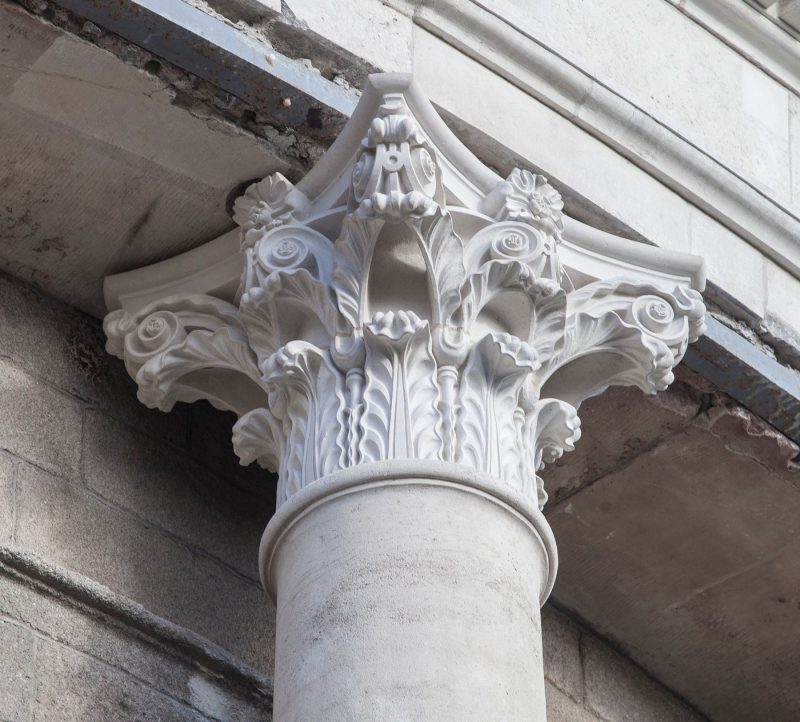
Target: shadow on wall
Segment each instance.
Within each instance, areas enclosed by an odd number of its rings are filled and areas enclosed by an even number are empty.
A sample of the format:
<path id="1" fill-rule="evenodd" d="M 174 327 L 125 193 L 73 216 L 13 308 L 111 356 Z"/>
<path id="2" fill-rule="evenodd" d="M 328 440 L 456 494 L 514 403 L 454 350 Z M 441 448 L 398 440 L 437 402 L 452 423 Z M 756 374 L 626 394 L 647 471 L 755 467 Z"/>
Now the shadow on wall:
<path id="1" fill-rule="evenodd" d="M 6 420 L 0 429 L 0 542 L 27 550 L 55 565 L 82 574 L 139 603 L 152 612 L 208 638 L 269 677 L 273 673 L 274 611 L 258 582 L 257 555 L 261 532 L 275 509 L 275 478 L 260 469 L 240 467 L 229 443 L 233 418 L 204 404 L 180 405 L 170 415 L 145 409 L 135 398 L 135 388 L 120 362 L 107 356 L 99 323 L 15 280 L 0 274 L 0 408 Z M 65 659 L 41 657 L 42 675 L 57 678 Z M 105 685 L 102 678 L 87 670 L 85 684 L 102 691 Z M 100 627 L 91 634 L 104 635 Z"/>

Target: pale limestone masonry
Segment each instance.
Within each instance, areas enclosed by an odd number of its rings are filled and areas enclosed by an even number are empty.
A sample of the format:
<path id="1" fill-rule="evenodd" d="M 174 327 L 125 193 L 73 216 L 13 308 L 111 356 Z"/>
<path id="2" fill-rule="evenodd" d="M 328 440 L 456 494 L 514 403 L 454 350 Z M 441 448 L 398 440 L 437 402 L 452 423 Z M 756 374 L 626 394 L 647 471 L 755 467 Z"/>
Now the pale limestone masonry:
<path id="1" fill-rule="evenodd" d="M 0 677 L 0 720 L 80 720 L 86 722 L 117 720 L 265 720 L 272 665 L 272 612 L 256 580 L 255 551 L 262 526 L 273 510 L 274 482 L 236 466 L 228 441 L 229 418 L 202 406 L 180 407 L 168 415 L 148 411 L 137 401 L 121 364 L 104 354 L 99 323 L 8 277 L 0 277 L 0 409 L 7 420 L 0 431 L 0 643 L 4 669 Z M 694 711 L 587 630 L 547 606 L 542 610 L 549 722 L 635 719 L 640 722 L 700 719 Z"/>

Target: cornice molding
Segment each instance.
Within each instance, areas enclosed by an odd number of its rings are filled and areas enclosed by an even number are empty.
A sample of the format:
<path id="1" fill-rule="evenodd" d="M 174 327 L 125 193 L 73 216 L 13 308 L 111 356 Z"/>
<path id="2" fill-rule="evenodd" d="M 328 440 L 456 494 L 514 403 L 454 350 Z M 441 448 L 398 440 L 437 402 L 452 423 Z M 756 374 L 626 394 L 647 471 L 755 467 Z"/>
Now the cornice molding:
<path id="1" fill-rule="evenodd" d="M 234 219 L 240 227 L 239 286 L 233 295 L 227 254 L 229 239 L 107 283 L 113 300 L 123 304 L 104 319 L 109 351 L 123 359 L 144 404 L 167 411 L 178 401 L 206 400 L 239 416 L 232 439 L 242 463 L 256 462 L 279 473 L 279 505 L 316 479 L 369 462 L 410 459 L 445 462 L 475 469 L 543 505 L 546 498 L 537 471 L 573 447 L 581 432 L 577 410 L 583 400 L 615 384 L 634 385 L 651 394 L 667 387 L 688 343 L 703 332 L 702 263 L 696 257 L 672 253 L 596 232 L 563 216 L 560 194 L 541 176 L 516 169 L 504 180 L 482 165 L 449 131 L 407 75 L 372 75 L 357 110 L 329 152 L 296 187 L 277 173 L 251 186 L 235 204 Z"/>
<path id="2" fill-rule="evenodd" d="M 800 251 L 794 239 L 800 237 L 800 221 L 795 214 L 637 107 L 591 79 L 587 74 L 478 4 L 443 0 L 422 7 L 412 0 L 393 0 L 390 4 L 411 17 L 413 22 L 450 44 L 575 123 L 751 244 L 800 279 Z M 309 107 L 323 107 L 328 128 L 339 128 L 356 105 L 356 95 L 273 50 L 261 40 L 181 0 L 168 11 L 149 0 L 130 0 L 112 4 L 72 0 L 60 0 L 60 4 L 165 58 L 234 95 L 265 109 L 291 127 L 301 127 Z M 678 8 L 764 70 L 792 87 L 798 74 L 793 40 L 779 27 L 740 0 L 692 0 Z M 107 294 L 110 309 L 120 303 L 113 288 Z M 292 95 L 292 106 L 283 107 L 280 100 Z M 147 18 L 144 24 L 133 20 Z"/>
<path id="3" fill-rule="evenodd" d="M 736 52 L 794 93 L 800 95 L 800 57 L 798 42 L 798 33 L 780 21 L 745 0 L 666 0 L 681 12 L 696 22 Z M 777 0 L 773 5 L 778 6 Z"/>
<path id="4" fill-rule="evenodd" d="M 796 241 L 800 234 L 800 220 L 795 213 L 679 134 L 536 39 L 477 1 L 439 0 L 433 5 L 420 7 L 414 15 L 415 23 L 579 126 L 730 229 L 795 276 L 800 277 L 800 249 Z"/>

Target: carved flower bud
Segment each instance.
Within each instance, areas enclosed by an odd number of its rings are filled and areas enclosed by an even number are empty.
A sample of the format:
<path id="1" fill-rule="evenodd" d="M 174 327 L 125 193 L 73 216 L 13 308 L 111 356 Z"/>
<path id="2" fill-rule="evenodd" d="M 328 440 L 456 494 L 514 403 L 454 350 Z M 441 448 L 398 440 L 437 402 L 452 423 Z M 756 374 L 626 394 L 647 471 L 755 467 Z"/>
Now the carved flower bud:
<path id="1" fill-rule="evenodd" d="M 372 122 L 365 142 L 368 147 L 374 147 L 379 144 L 388 143 L 393 143 L 397 144 L 405 142 L 417 143 L 421 141 L 417 124 L 410 116 L 402 114 L 393 114 L 380 118 L 375 118 Z"/>
<path id="2" fill-rule="evenodd" d="M 541 255 L 544 249 L 544 237 L 538 230 L 528 225 L 517 222 L 504 222 L 495 225 L 492 230 L 493 236 L 490 248 L 490 257 L 499 260 L 518 260 L 531 262 Z"/>
<path id="3" fill-rule="evenodd" d="M 658 335 L 668 332 L 675 317 L 674 312 L 670 304 L 663 299 L 656 296 L 649 295 L 638 298 L 633 304 L 632 313 L 636 322 L 645 329 L 653 334 Z"/>
<path id="4" fill-rule="evenodd" d="M 265 232 L 293 221 L 298 201 L 302 207 L 306 201 L 301 192 L 294 190 L 292 183 L 278 172 L 249 186 L 243 195 L 236 199 L 234 206 L 233 220 L 242 228 L 242 244 L 244 248 L 252 247 Z"/>
<path id="5" fill-rule="evenodd" d="M 505 201 L 500 217 L 528 223 L 559 240 L 563 231 L 563 201 L 557 190 L 550 185 L 545 177 L 524 170 L 514 169 L 508 179 Z"/>
<path id="6" fill-rule="evenodd" d="M 256 248 L 256 254 L 259 265 L 268 273 L 278 270 L 301 268 L 313 269 L 315 265 L 313 256 L 302 239 L 295 235 L 291 235 L 292 228 L 287 228 L 275 233 L 269 234 L 260 240 Z"/>
<path id="7" fill-rule="evenodd" d="M 427 321 L 422 320 L 412 311 L 401 310 L 396 312 L 390 311 L 386 313 L 378 312 L 373 316 L 372 322 L 367 325 L 372 334 L 386 336 L 394 340 L 398 340 L 406 335 L 415 333 L 422 328 L 427 325 Z"/>
<path id="8" fill-rule="evenodd" d="M 186 337 L 186 332 L 183 325 L 175 314 L 169 311 L 158 311 L 143 319 L 133 333 L 129 333 L 125 338 L 125 345 L 126 359 L 137 365 L 142 365 L 150 358 L 178 343 Z"/>
<path id="9" fill-rule="evenodd" d="M 124 350 L 124 342 L 127 335 L 136 329 L 137 324 L 133 316 L 126 311 L 119 309 L 108 314 L 105 318 L 103 324 L 103 328 L 107 338 L 106 345 L 106 350 L 113 355 L 122 358 Z"/>

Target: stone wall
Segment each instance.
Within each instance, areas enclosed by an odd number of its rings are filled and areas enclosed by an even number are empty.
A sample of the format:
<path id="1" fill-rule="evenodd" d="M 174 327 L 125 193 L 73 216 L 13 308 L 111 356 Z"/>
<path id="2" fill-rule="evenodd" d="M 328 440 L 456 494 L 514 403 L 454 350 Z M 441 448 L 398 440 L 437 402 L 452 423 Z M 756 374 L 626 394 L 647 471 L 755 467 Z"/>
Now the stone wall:
<path id="1" fill-rule="evenodd" d="M 274 506 L 274 481 L 262 472 L 238 467 L 229 445 L 231 419 L 205 405 L 179 406 L 169 415 L 148 411 L 136 400 L 133 385 L 120 364 L 105 353 L 99 323 L 8 277 L 0 278 L 0 561 L 0 720 L 237 720 L 269 718 L 274 639 L 273 612 L 257 581 L 256 558 L 259 538 Z M 699 720 L 692 710 L 603 641 L 551 607 L 543 614 L 549 720 Z"/>

